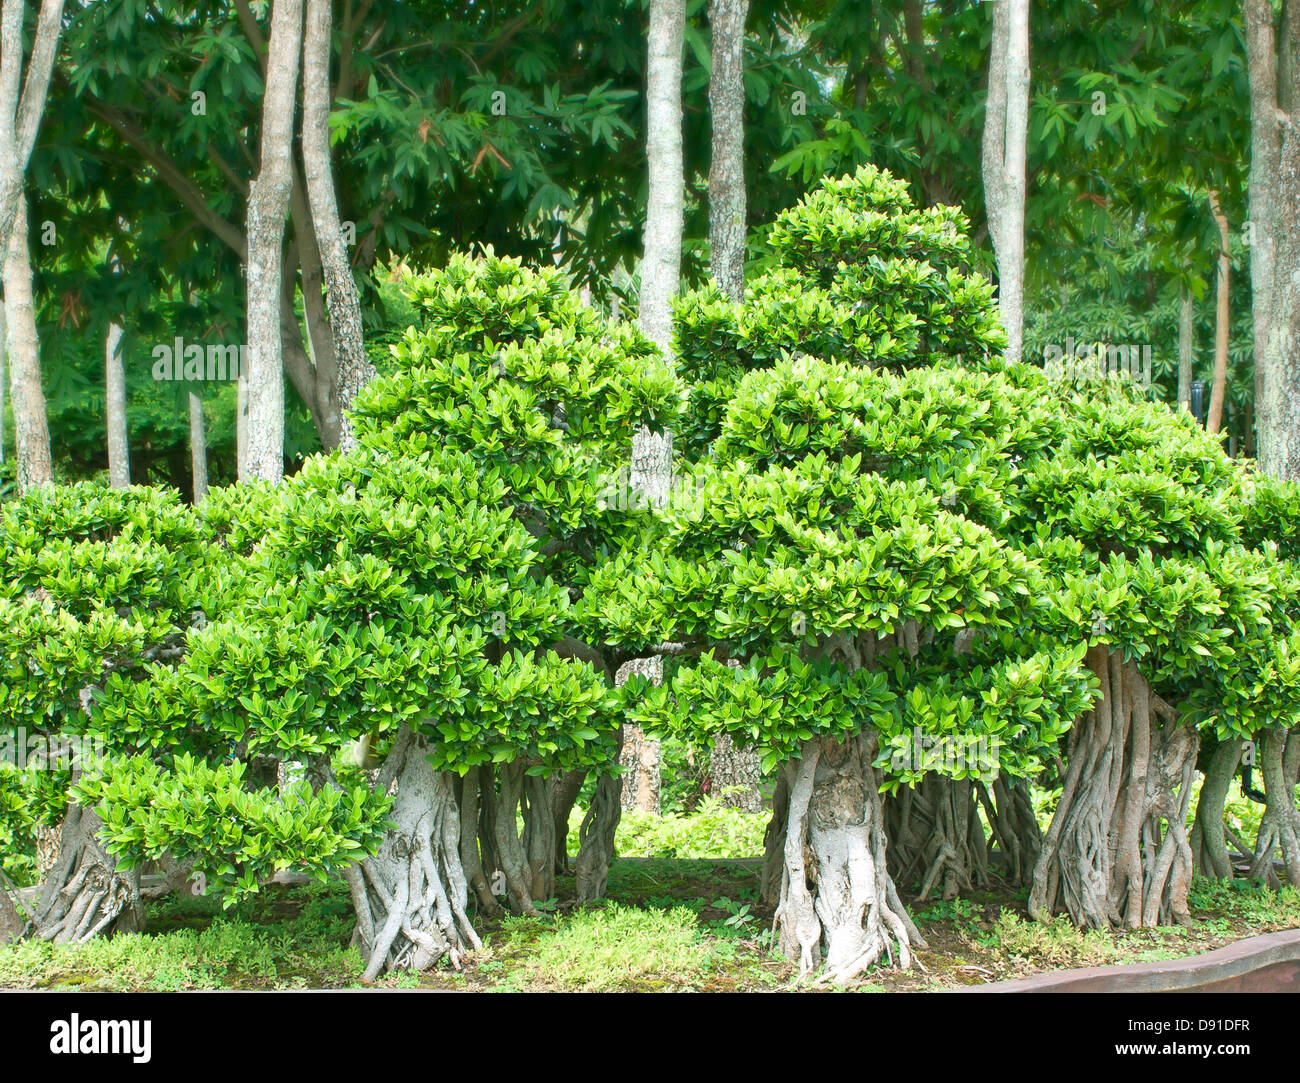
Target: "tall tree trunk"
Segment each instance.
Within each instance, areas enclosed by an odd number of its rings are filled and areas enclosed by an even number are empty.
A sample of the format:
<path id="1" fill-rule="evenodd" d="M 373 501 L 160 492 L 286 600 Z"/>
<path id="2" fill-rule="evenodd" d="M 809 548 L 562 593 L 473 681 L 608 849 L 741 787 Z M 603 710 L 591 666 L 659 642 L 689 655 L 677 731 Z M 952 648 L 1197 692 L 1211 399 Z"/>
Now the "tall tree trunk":
<path id="1" fill-rule="evenodd" d="M 22 71 L 23 49 L 23 21 L 27 0 L 4 0 L 0 12 L 0 252 L 7 251 L 12 233 L 20 228 L 18 217 L 23 179 L 44 110 L 60 32 L 63 0 L 43 0 L 39 11 L 31 55 L 24 80 Z"/>
<path id="2" fill-rule="evenodd" d="M 120 347 L 123 334 L 122 328 L 115 322 L 110 322 L 106 339 L 105 360 L 107 446 L 110 486 L 114 488 L 130 487 L 129 442 L 126 413 L 126 394 L 124 365 Z"/>
<path id="3" fill-rule="evenodd" d="M 1024 243 L 1026 184 L 1026 150 L 1030 76 L 1029 57 L 1029 0 L 1002 0 L 993 6 L 993 27 L 983 143 L 982 169 L 990 234 L 997 260 L 999 301 L 1008 337 L 1007 358 L 1019 362 L 1023 349 Z"/>
<path id="4" fill-rule="evenodd" d="M 1207 432 L 1216 433 L 1221 431 L 1226 393 L 1227 365 L 1230 324 L 1230 302 L 1229 293 L 1231 268 L 1229 248 L 1229 229 L 1227 219 L 1221 208 L 1217 191 L 1211 190 L 1209 196 L 1212 212 L 1220 233 L 1221 247 L 1217 264 L 1216 291 L 1216 326 L 1214 363 L 1211 392 L 1206 426 Z"/>
<path id="5" fill-rule="evenodd" d="M 53 480 L 51 449 L 45 398 L 42 390 L 39 348 L 32 291 L 32 274 L 29 257 L 26 196 L 20 195 L 4 269 L 6 325 L 15 433 L 17 482 L 20 493 Z"/>
<path id="6" fill-rule="evenodd" d="M 681 83 L 685 17 L 684 0 L 650 0 L 647 73 L 647 149 L 649 184 L 645 231 L 639 318 L 640 326 L 668 357 L 671 353 L 671 299 L 679 289 L 683 218 L 684 184 Z"/>
<path id="7" fill-rule="evenodd" d="M 1296 99 L 1295 82 L 1300 75 L 1300 65 L 1287 64 L 1279 80 L 1279 53 L 1270 0 L 1245 0 L 1244 14 L 1251 96 L 1252 140 L 1250 179 L 1252 310 L 1254 328 L 1257 453 L 1262 471 L 1286 479 L 1300 479 L 1300 362 L 1295 354 L 1300 320 L 1300 226 L 1300 132 L 1281 106 Z M 1294 57 L 1298 19 L 1284 22 L 1285 52 Z"/>
<path id="8" fill-rule="evenodd" d="M 195 391 L 189 391 L 188 396 L 191 461 L 193 503 L 199 505 L 206 496 L 209 487 L 204 414 L 202 398 Z"/>
<path id="9" fill-rule="evenodd" d="M 8 386 L 8 374 L 7 325 L 4 312 L 4 305 L 0 301 L 0 465 L 6 461 L 6 440 L 5 409 Z"/>
<path id="10" fill-rule="evenodd" d="M 1183 408 L 1190 409 L 1191 391 L 1194 357 L 1194 297 L 1184 284 L 1180 291 L 1179 334 L 1178 354 L 1179 358 L 1177 402 Z"/>
<path id="11" fill-rule="evenodd" d="M 359 296 L 344 244 L 329 156 L 329 116 L 331 100 L 329 77 L 331 0 L 308 0 L 303 48 L 303 120 L 302 153 L 313 222 L 325 280 L 326 303 L 337 361 L 337 407 L 340 413 L 340 446 L 346 450 L 356 445 L 348 412 L 358 392 L 376 373 L 365 352 Z"/>
<path id="12" fill-rule="evenodd" d="M 247 458 L 239 480 L 259 479 L 277 482 L 283 477 L 284 420 L 284 385 L 281 337 L 281 286 L 284 264 L 282 246 L 293 176 L 292 155 L 293 120 L 303 21 L 302 0 L 273 0 L 270 39 L 263 105 L 259 174 L 251 186 L 248 204 L 247 316 L 249 345 Z"/>
<path id="13" fill-rule="evenodd" d="M 744 169 L 744 90 L 743 79 L 745 24 L 750 0 L 711 0 L 709 17 L 712 36 L 712 67 L 708 89 L 712 123 L 712 152 L 709 179 L 709 203 L 711 266 L 714 277 L 723 292 L 737 303 L 743 300 L 746 229 L 746 193 Z"/>
<path id="14" fill-rule="evenodd" d="M 248 386 L 246 373 L 241 373 L 236 385 L 236 478 L 243 478 L 246 474 L 248 434 Z"/>

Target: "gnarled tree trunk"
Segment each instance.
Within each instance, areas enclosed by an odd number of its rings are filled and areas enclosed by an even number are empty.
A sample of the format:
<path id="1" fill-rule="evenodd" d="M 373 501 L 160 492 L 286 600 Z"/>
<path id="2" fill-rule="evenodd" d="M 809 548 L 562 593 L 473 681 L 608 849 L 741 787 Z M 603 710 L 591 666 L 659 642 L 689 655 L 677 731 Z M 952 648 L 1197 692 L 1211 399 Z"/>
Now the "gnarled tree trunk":
<path id="1" fill-rule="evenodd" d="M 905 787 L 885 802 L 885 820 L 889 842 L 890 871 L 894 881 L 906 890 L 917 885 L 916 902 L 926 901 L 938 889 L 945 901 L 989 884 L 988 848 L 978 810 L 977 784 L 930 773 L 915 787 Z"/>
<path id="2" fill-rule="evenodd" d="M 576 892 L 579 903 L 586 904 L 606 896 L 609 868 L 615 856 L 616 833 L 622 810 L 620 799 L 623 779 L 608 773 L 602 773 L 597 779 L 592 802 L 579 829 L 579 851 L 576 862 Z"/>
<path id="3" fill-rule="evenodd" d="M 138 931 L 143 927 L 144 915 L 137 872 L 118 871 L 116 859 L 105 850 L 98 837 L 101 821 L 95 811 L 70 804 L 62 826 L 59 859 L 45 882 L 39 902 L 28 929 L 28 935 L 57 943 L 81 943 L 101 935 Z"/>
<path id="4" fill-rule="evenodd" d="M 348 879 L 358 923 L 355 937 L 366 963 L 363 980 L 372 981 L 382 972 L 398 969 L 425 971 L 445 957 L 457 969 L 466 954 L 482 946 L 466 914 L 468 886 L 461 862 L 460 817 L 450 782 L 428 763 L 426 741 L 404 726 L 385 761 L 376 786 L 385 791 L 395 781 L 397 789 L 390 817 L 397 826 L 386 835 L 376 855 L 349 869 Z"/>
<path id="5" fill-rule="evenodd" d="M 799 758 L 785 765 L 788 806 L 782 851 L 783 867 L 774 929 L 781 952 L 799 964 L 801 977 L 811 976 L 824 963 L 821 980 L 840 983 L 852 980 L 884 959 L 905 968 L 911 965 L 912 950 L 926 945 L 906 911 L 887 868 L 885 831 L 878 769 L 873 766 L 879 736 L 871 730 L 842 739 L 818 738 L 805 742 Z"/>
<path id="6" fill-rule="evenodd" d="M 1274 854 L 1280 850 L 1289 882 L 1293 885 L 1300 885 L 1300 811 L 1297 807 L 1295 791 L 1300 770 L 1300 738 L 1294 730 L 1272 728 L 1264 732 L 1259 743 L 1266 808 L 1260 824 L 1250 876 L 1265 880 L 1275 887 L 1279 884 L 1273 865 Z"/>
<path id="7" fill-rule="evenodd" d="M 1028 906 L 1030 914 L 1043 920 L 1062 907 L 1078 925 L 1091 928 L 1146 927 L 1190 920 L 1186 899 L 1192 873 L 1192 854 L 1185 829 L 1199 741 L 1195 729 L 1179 725 L 1175 712 L 1156 698 L 1136 665 L 1100 646 L 1088 649 L 1088 664 L 1101 682 L 1101 696 L 1071 732 L 1068 767 L 1058 807 L 1035 868 Z"/>
<path id="8" fill-rule="evenodd" d="M 1221 879 L 1232 879 L 1233 867 L 1227 846 L 1224 823 L 1226 797 L 1241 758 L 1244 743 L 1238 739 L 1229 739 L 1220 742 L 1212 754 L 1206 769 L 1189 842 L 1192 849 L 1194 870 L 1201 875 Z"/>

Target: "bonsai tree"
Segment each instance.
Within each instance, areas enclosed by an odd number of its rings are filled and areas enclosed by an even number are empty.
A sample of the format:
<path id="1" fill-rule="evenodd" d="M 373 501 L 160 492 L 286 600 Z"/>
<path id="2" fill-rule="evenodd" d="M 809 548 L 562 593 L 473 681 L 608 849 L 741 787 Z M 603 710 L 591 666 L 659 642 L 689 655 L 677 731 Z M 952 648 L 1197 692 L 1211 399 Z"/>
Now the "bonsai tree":
<path id="1" fill-rule="evenodd" d="M 101 768 L 106 755 L 150 755 L 159 740 L 146 715 L 116 726 L 127 704 L 146 697 L 148 688 L 167 677 L 195 624 L 219 595 L 202 524 L 171 492 L 148 489 L 109 490 L 86 482 L 74 485 L 40 487 L 0 507 L 0 731 L 6 744 L 24 760 L 34 748 L 39 755 L 29 771 L 24 802 L 0 804 L 9 832 L 30 817 L 30 798 L 41 790 L 45 815 L 62 818 L 59 858 L 46 880 L 28 931 L 44 939 L 67 942 L 140 927 L 143 916 L 137 873 L 120 868 L 106 849 L 101 821 L 93 805 L 73 799 L 68 787 Z M 4 772 L 17 785 L 16 772 Z"/>
<path id="2" fill-rule="evenodd" d="M 846 982 L 886 958 L 906 967 L 922 940 L 907 913 L 888 864 L 882 793 L 938 772 L 956 783 L 1034 774 L 1090 696 L 1082 646 L 1056 634 L 1053 584 L 1030 556 L 953 507 L 988 501 L 997 447 L 1006 465 L 1049 437 L 1026 407 L 1042 388 L 1018 385 L 1005 376 L 936 365 L 897 374 L 801 356 L 742 378 L 708 459 L 696 468 L 689 496 L 662 511 L 663 538 L 647 558 L 624 554 L 599 570 L 588 591 L 586 610 L 608 638 L 675 645 L 669 679 L 659 691 L 639 686 L 638 717 L 649 727 L 708 740 L 720 733 L 762 752 L 764 766 L 781 768 L 765 879 L 773 888 L 780 947 L 808 975 L 824 964 L 824 978 Z M 954 754 L 920 759 L 895 754 L 921 734 Z"/>
<path id="3" fill-rule="evenodd" d="M 634 327 L 608 320 L 584 303 L 557 270 L 534 271 L 488 250 L 482 258 L 455 255 L 445 269 L 410 280 L 406 292 L 424 318 L 393 349 L 399 372 L 371 384 L 356 402 L 355 428 L 361 445 L 378 458 L 421 458 L 446 447 L 463 452 L 473 468 L 502 478 L 502 506 L 537 544 L 530 575 L 549 578 L 575 604 L 582 598 L 593 564 L 612 553 L 641 546 L 648 526 L 629 483 L 628 451 L 634 434 L 645 425 L 657 430 L 672 424 L 683 406 L 680 386 L 652 343 Z M 553 865 L 541 857 L 549 845 L 558 865 L 564 863 L 569 814 L 586 773 L 597 773 L 594 797 L 582 824 L 577 869 L 580 900 L 603 896 L 619 813 L 618 729 L 606 758 L 564 764 L 539 747 L 536 762 L 464 764 L 455 786 L 466 821 L 462 859 L 482 906 L 497 906 L 489 887 L 498 869 L 510 873 L 499 835 L 513 823 L 520 796 L 534 882 L 530 893 L 510 892 L 510 902 L 517 909 L 553 894 Z M 593 640 L 568 620 L 557 622 L 547 647 L 565 657 L 581 659 L 609 681 L 631 656 L 616 642 Z M 495 621 L 489 630 L 497 643 L 515 640 L 508 621 Z"/>
<path id="4" fill-rule="evenodd" d="M 1057 810 L 1035 869 L 1029 910 L 1044 917 L 1059 906 L 1085 927 L 1144 926 L 1188 920 L 1187 891 L 1194 867 L 1186 829 L 1201 730 L 1235 741 L 1294 722 L 1296 706 L 1295 570 L 1279 559 L 1271 542 L 1253 549 L 1240 521 L 1246 475 L 1188 415 L 1145 401 L 1129 386 L 1085 380 L 1081 386 L 1053 381 L 1052 389 L 1068 424 L 1058 447 L 1022 467 L 1019 525 L 1026 536 L 1069 544 L 1074 551 L 1062 565 L 1064 606 L 1088 647 L 1087 661 L 1102 694 L 1073 728 Z"/>

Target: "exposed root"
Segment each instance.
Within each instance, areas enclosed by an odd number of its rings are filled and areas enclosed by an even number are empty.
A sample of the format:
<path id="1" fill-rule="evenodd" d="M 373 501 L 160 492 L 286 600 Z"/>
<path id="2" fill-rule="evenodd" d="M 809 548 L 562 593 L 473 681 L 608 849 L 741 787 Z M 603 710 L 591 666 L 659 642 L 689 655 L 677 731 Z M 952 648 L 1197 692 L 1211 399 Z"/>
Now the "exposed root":
<path id="1" fill-rule="evenodd" d="M 28 935 L 57 943 L 82 943 L 100 935 L 138 931 L 143 927 L 144 915 L 137 872 L 118 870 L 116 861 L 104 848 L 97 837 L 101 822 L 96 812 L 73 804 L 69 806 L 62 828 L 58 859 L 46 882 L 34 915 L 26 931 Z"/>
<path id="2" fill-rule="evenodd" d="M 373 981 L 380 973 L 397 969 L 425 971 L 445 957 L 457 969 L 467 953 L 482 947 L 466 913 L 468 886 L 460 859 L 461 825 L 450 781 L 434 770 L 426 758 L 427 745 L 405 727 L 397 738 L 380 774 L 380 783 L 391 782 L 396 788 L 391 818 L 398 827 L 386 837 L 377 854 L 349 870 L 348 879 L 358 923 L 355 939 L 366 961 L 363 981 Z"/>
<path id="3" fill-rule="evenodd" d="M 1078 925 L 1089 928 L 1146 927 L 1191 920 L 1186 901 L 1192 873 L 1192 855 L 1185 828 L 1199 738 L 1193 728 L 1179 725 L 1175 712 L 1152 695 L 1150 687 L 1135 665 L 1101 647 L 1089 649 L 1088 663 L 1102 683 L 1102 695 L 1072 730 L 1067 774 L 1056 813 L 1036 865 L 1029 900 L 1029 913 L 1043 920 L 1062 907 Z"/>
<path id="4" fill-rule="evenodd" d="M 789 796 L 784 846 L 784 870 L 774 926 L 780 950 L 799 965 L 801 979 L 812 977 L 820 966 L 819 982 L 848 983 L 882 960 L 905 969 L 912 964 L 912 949 L 925 944 L 904 908 L 888 871 L 878 771 L 872 766 L 878 739 L 874 731 L 840 741 L 822 738 L 805 742 L 800 758 L 785 766 Z"/>

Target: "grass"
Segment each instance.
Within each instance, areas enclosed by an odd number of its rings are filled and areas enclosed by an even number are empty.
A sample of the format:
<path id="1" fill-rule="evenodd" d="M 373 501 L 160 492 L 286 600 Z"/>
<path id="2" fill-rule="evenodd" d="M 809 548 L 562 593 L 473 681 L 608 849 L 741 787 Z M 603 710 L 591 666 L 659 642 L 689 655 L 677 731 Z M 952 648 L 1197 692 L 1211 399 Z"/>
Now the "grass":
<path id="1" fill-rule="evenodd" d="M 482 991 L 760 991 L 790 988 L 796 974 L 790 964 L 769 951 L 771 912 L 760 903 L 758 861 L 652 858 L 616 860 L 610 871 L 610 901 L 599 907 L 576 910 L 562 900 L 572 895 L 572 878 L 560 878 L 558 899 L 539 917 L 474 918 L 485 945 L 460 972 L 442 968 L 422 975 L 393 974 L 376 983 L 382 987 Z M 0 946 L 0 988 L 107 990 L 356 988 L 363 962 L 349 943 L 353 924 L 347 892 L 341 883 L 295 887 L 271 886 L 226 912 L 211 899 L 177 895 L 149 905 L 149 932 L 69 947 L 27 942 Z M 1196 880 L 1189 901 L 1196 921 L 1191 927 L 1117 932 L 1078 930 L 1062 917 L 1043 925 L 1026 917 L 1022 895 L 995 893 L 910 907 L 930 946 L 917 954 L 921 966 L 907 972 L 876 970 L 855 988 L 859 991 L 901 991 L 951 988 L 1060 969 L 1184 957 L 1271 930 L 1300 927 L 1300 893 L 1291 887 L 1275 892 L 1255 883 Z"/>

